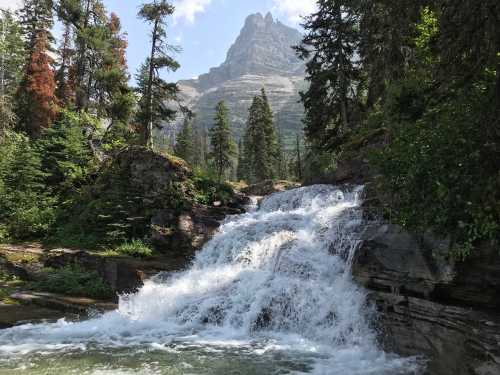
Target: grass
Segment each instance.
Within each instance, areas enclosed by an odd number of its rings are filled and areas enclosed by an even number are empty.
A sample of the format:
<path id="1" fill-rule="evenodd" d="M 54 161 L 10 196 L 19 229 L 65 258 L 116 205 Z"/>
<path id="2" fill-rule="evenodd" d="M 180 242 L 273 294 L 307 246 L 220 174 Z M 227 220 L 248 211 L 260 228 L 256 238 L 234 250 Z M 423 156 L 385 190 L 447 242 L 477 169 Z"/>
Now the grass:
<path id="1" fill-rule="evenodd" d="M 40 279 L 29 286 L 35 290 L 67 295 L 93 298 L 100 299 L 108 299 L 113 297 L 114 293 L 108 284 L 95 272 L 90 272 L 83 269 L 78 266 L 74 265 L 57 269 L 45 268 L 42 272 Z"/>
<path id="2" fill-rule="evenodd" d="M 118 255 L 123 255 L 142 258 L 147 258 L 153 256 L 153 249 L 141 240 L 135 239 L 129 242 L 126 242 L 120 245 L 113 250 L 107 252 L 108 256 L 113 253 L 115 253 Z"/>

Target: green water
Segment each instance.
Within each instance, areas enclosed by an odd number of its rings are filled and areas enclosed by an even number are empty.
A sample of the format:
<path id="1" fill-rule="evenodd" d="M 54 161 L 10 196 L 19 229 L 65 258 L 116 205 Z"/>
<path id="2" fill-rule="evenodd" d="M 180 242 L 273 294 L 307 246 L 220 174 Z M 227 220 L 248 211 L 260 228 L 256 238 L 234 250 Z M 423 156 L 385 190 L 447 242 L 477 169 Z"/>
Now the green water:
<path id="1" fill-rule="evenodd" d="M 87 375 L 183 375 L 191 374 L 218 375 L 224 374 L 249 375 L 309 373 L 312 369 L 312 358 L 300 358 L 299 353 L 293 357 L 293 353 L 273 352 L 257 354 L 250 348 L 240 348 L 232 349 L 216 347 L 202 347 L 195 345 L 171 346 L 160 349 L 146 348 L 110 349 L 99 349 L 44 352 L 33 353 L 18 357 L 0 359 L 0 375 L 70 375 L 74 374 Z"/>

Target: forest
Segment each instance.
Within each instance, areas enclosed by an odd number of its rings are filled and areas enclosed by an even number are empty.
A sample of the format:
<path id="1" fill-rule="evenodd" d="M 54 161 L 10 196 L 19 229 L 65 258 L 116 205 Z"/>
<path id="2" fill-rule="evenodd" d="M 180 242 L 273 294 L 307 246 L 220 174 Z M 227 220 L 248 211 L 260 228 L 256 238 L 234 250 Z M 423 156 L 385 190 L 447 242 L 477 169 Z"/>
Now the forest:
<path id="1" fill-rule="evenodd" d="M 27 0 L 18 12 L 1 12 L 0 177 L 0 240 L 5 241 L 39 240 L 56 242 L 68 235 L 64 231 L 68 213 L 84 204 L 88 191 L 101 172 L 104 164 L 132 146 L 140 146 L 157 153 L 179 157 L 194 169 L 197 181 L 216 190 L 232 190 L 226 181 L 253 183 L 275 179 L 288 179 L 308 183 L 319 179 L 330 181 L 343 163 L 360 159 L 369 169 L 364 182 L 377 192 L 384 216 L 407 228 L 450 235 L 456 257 L 465 258 L 479 242 L 498 238 L 500 217 L 499 191 L 500 83 L 500 5 L 494 0 L 342 1 L 318 0 L 317 11 L 303 20 L 304 36 L 301 44 L 292 47 L 305 63 L 308 87 L 301 95 L 305 109 L 304 136 L 297 136 L 297 148 L 285 151 L 264 87 L 251 104 L 245 134 L 238 142 L 233 137 L 227 106 L 220 101 L 209 132 L 191 126 L 195 114 L 178 99 L 178 86 L 164 78 L 180 67 L 175 58 L 176 47 L 169 43 L 168 20 L 176 9 L 167 1 L 155 1 L 142 5 L 137 16 L 150 27 L 150 54 L 137 73 L 129 72 L 126 60 L 127 39 L 117 14 L 107 12 L 101 0 Z M 168 136 L 163 130 L 181 116 L 183 124 L 175 137 Z M 55 23 L 63 26 L 61 36 L 56 39 L 52 31 Z M 135 239 L 126 234 L 121 242 Z M 135 85 L 131 86 L 131 74 L 135 74 Z"/>

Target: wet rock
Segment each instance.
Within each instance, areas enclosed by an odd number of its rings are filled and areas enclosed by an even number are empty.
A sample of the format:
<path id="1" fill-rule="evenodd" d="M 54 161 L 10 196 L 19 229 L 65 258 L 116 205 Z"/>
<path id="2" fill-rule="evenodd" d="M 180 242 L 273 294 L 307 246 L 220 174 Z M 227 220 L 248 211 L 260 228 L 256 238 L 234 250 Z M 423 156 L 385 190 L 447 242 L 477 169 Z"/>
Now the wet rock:
<path id="1" fill-rule="evenodd" d="M 448 258 L 449 241 L 406 232 L 396 225 L 369 225 L 364 235 L 364 241 L 353 262 L 353 275 L 356 280 L 371 291 L 370 298 L 380 310 L 379 326 L 382 342 L 386 349 L 405 355 L 423 355 L 429 360 L 427 373 L 437 375 L 500 374 L 500 256 L 496 247 L 490 244 L 484 246 L 465 262 L 457 263 Z"/>

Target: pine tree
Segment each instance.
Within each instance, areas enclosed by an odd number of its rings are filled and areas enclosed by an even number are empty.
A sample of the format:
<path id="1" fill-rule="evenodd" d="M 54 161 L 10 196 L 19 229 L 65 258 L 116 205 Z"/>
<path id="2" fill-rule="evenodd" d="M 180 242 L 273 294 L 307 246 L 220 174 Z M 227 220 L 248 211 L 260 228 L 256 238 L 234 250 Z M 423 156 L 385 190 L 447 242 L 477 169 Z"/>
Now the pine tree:
<path id="1" fill-rule="evenodd" d="M 45 183 L 52 191 L 63 197 L 67 197 L 76 192 L 87 182 L 94 160 L 94 155 L 85 134 L 85 129 L 92 126 L 86 122 L 91 118 L 86 113 L 76 113 L 67 109 L 63 109 L 54 125 L 46 131 L 38 143 L 41 154 L 42 165 L 41 168 L 46 175 Z"/>
<path id="2" fill-rule="evenodd" d="M 245 157 L 245 152 L 243 146 L 243 141 L 240 139 L 238 143 L 238 159 L 237 164 L 236 177 L 238 181 L 242 181 L 246 179 L 247 177 L 247 169 Z"/>
<path id="3" fill-rule="evenodd" d="M 184 122 L 181 130 L 177 136 L 176 145 L 175 143 L 174 151 L 175 155 L 183 159 L 193 167 L 195 159 L 194 154 L 195 154 L 194 147 L 194 139 L 192 127 L 191 120 L 190 118 L 185 118 Z"/>
<path id="4" fill-rule="evenodd" d="M 242 159 L 244 167 L 241 171 L 248 182 L 252 183 L 275 178 L 279 170 L 279 147 L 273 123 L 273 115 L 264 89 L 262 89 L 261 95 L 255 96 L 249 109 L 249 114 L 246 131 L 243 140 L 243 147 L 244 153 Z"/>
<path id="5" fill-rule="evenodd" d="M 26 42 L 26 49 L 30 55 L 31 55 L 36 47 L 37 41 L 39 38 L 40 33 L 44 33 L 47 40 L 48 45 L 54 40 L 50 32 L 54 23 L 53 16 L 53 0 L 24 0 L 23 7 L 19 10 L 20 22 L 22 26 Z"/>
<path id="6" fill-rule="evenodd" d="M 65 24 L 61 44 L 58 50 L 58 57 L 59 55 L 58 68 L 55 77 L 57 85 L 56 91 L 56 95 L 62 105 L 66 106 L 75 102 L 75 94 L 74 69 L 72 69 L 73 61 L 75 52 L 72 44 L 72 30 L 70 24 Z"/>
<path id="7" fill-rule="evenodd" d="M 213 161 L 219 183 L 221 182 L 224 175 L 232 165 L 233 158 L 236 154 L 236 146 L 232 138 L 228 116 L 228 110 L 223 101 L 218 103 L 216 108 L 215 123 L 210 132 L 211 150 L 210 157 Z"/>
<path id="8" fill-rule="evenodd" d="M 16 121 L 14 98 L 16 92 L 22 76 L 22 68 L 25 62 L 24 49 L 24 43 L 22 39 L 21 28 L 18 22 L 9 11 L 0 10 L 0 138 L 4 135 L 6 130 L 12 128 Z"/>
<path id="9" fill-rule="evenodd" d="M 167 43 L 167 36 L 166 32 L 167 18 L 173 14 L 174 8 L 167 0 L 155 0 L 151 3 L 144 4 L 141 8 L 138 15 L 146 22 L 152 25 L 150 55 L 146 62 L 142 72 L 144 78 L 140 87 L 141 98 L 139 105 L 138 121 L 142 128 L 141 130 L 143 141 L 149 148 L 153 148 L 153 128 L 160 127 L 162 122 L 174 120 L 176 112 L 165 105 L 167 101 L 177 100 L 178 88 L 176 84 L 165 82 L 160 76 L 160 70 L 165 69 L 170 71 L 174 71 L 178 69 L 179 65 L 168 53 L 174 48 Z"/>
<path id="10" fill-rule="evenodd" d="M 22 77 L 23 70 L 22 69 L 26 60 L 21 27 L 17 19 L 16 20 L 10 11 L 0 10 L 0 95 L 5 95 L 12 97 L 15 93 Z"/>
<path id="11" fill-rule="evenodd" d="M 264 88 L 261 89 L 262 121 L 261 127 L 262 126 L 266 135 L 266 141 L 267 153 L 271 167 L 271 173 L 269 173 L 268 178 L 270 179 L 274 178 L 279 175 L 279 161 L 280 153 L 279 146 L 273 119 L 273 113 L 270 105 L 268 99 L 266 92 Z"/>
<path id="12" fill-rule="evenodd" d="M 132 91 L 128 84 L 129 77 L 125 55 L 128 43 L 124 35 L 121 30 L 121 24 L 120 20 L 116 14 L 112 13 L 104 29 L 106 35 L 102 38 L 108 48 L 101 50 L 101 64 L 96 70 L 95 77 L 95 81 L 98 111 L 111 122 L 106 135 L 113 140 L 125 140 L 129 137 L 128 130 L 128 124 L 131 117 L 135 101 Z"/>
<path id="13" fill-rule="evenodd" d="M 16 96 L 17 100 L 17 114 L 19 121 L 19 128 L 24 131 L 30 136 L 35 138 L 40 136 L 43 130 L 49 127 L 55 119 L 58 109 L 57 100 L 55 95 L 56 83 L 55 85 L 54 73 L 51 67 L 52 60 L 48 54 L 48 41 L 46 33 L 40 32 L 36 40 L 22 81 Z"/>
<path id="14" fill-rule="evenodd" d="M 301 94 L 306 113 L 305 122 L 306 136 L 312 145 L 319 148 L 335 148 L 341 143 L 351 126 L 351 117 L 356 106 L 353 101 L 357 96 L 356 87 L 361 79 L 361 68 L 358 56 L 360 39 L 359 28 L 359 16 L 358 1 L 348 0 L 318 0 L 318 11 L 305 18 L 304 26 L 306 33 L 300 46 L 296 47 L 297 53 L 300 58 L 306 61 L 306 78 L 310 83 L 308 90 Z"/>

